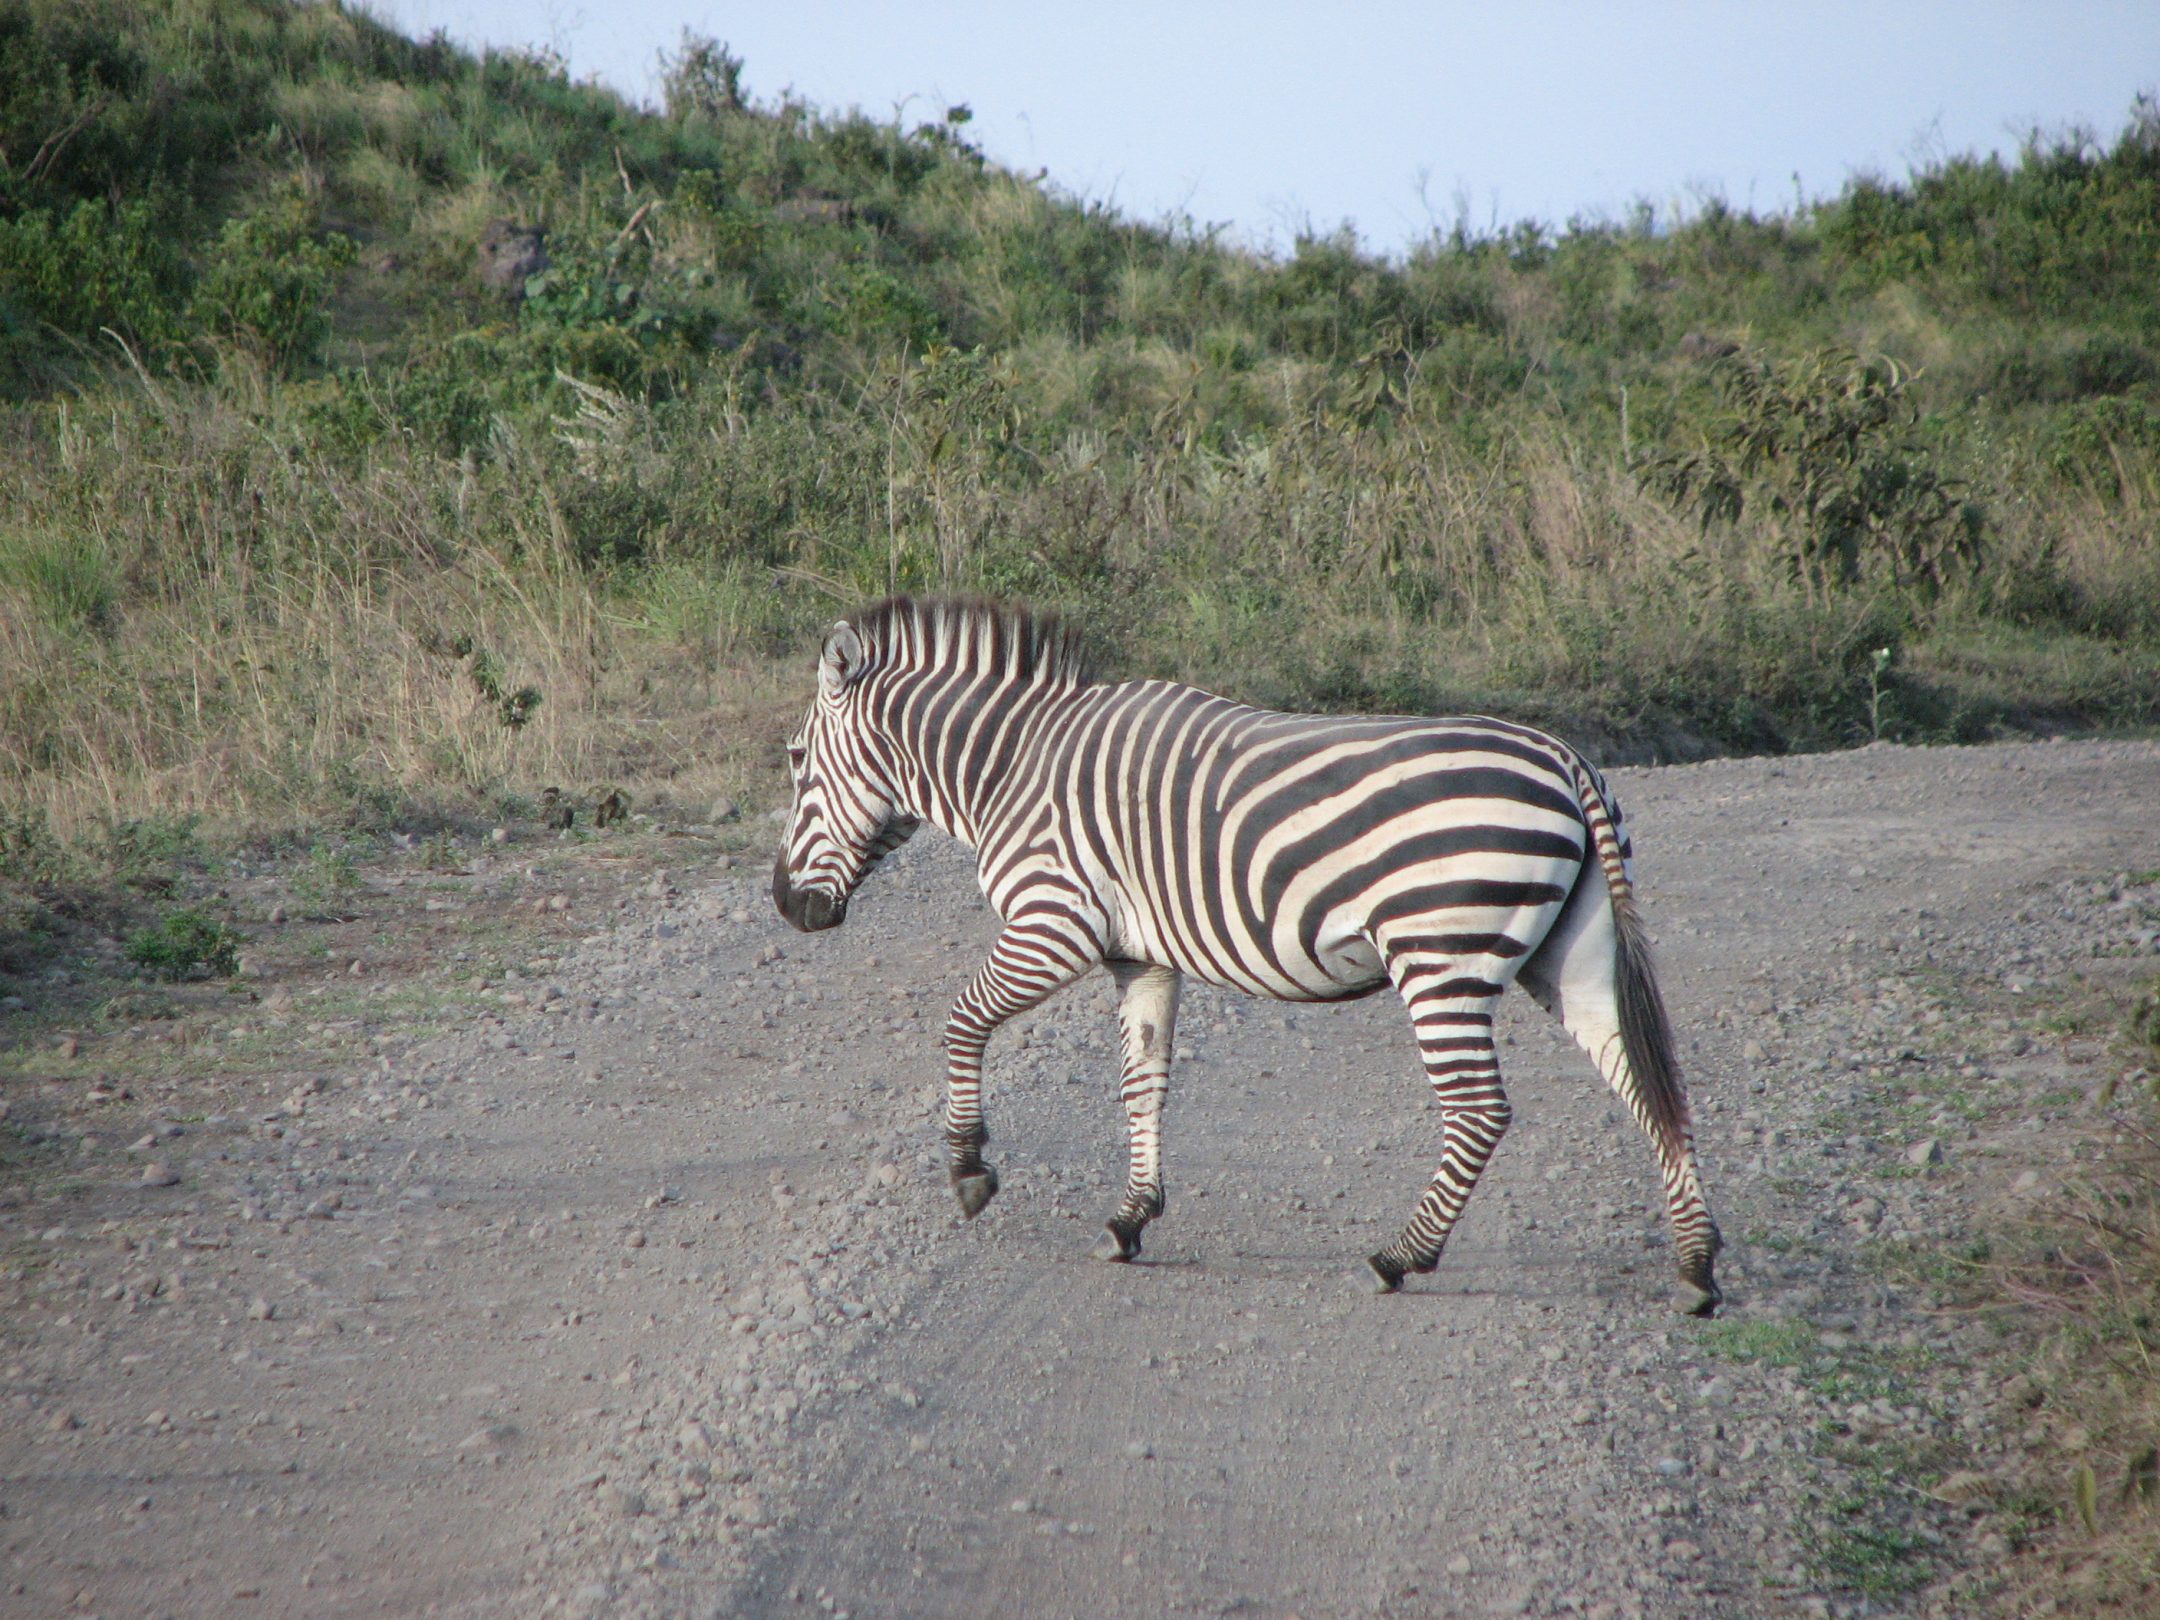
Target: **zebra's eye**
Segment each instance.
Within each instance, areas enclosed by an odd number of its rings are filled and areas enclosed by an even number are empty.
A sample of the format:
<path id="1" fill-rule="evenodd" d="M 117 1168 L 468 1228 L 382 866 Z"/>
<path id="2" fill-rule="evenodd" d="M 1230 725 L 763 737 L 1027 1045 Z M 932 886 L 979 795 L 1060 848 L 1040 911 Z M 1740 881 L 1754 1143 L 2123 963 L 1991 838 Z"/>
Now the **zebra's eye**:
<path id="1" fill-rule="evenodd" d="M 787 749 L 787 755 L 792 769 L 800 769 L 806 757 L 806 751 L 802 746 L 790 744 Z"/>

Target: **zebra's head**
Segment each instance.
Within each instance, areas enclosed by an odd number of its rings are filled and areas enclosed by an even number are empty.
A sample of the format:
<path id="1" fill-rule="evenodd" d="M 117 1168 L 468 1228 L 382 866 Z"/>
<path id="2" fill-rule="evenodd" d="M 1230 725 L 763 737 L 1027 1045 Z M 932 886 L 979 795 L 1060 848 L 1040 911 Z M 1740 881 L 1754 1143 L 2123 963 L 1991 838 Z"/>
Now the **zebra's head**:
<path id="1" fill-rule="evenodd" d="M 890 767 L 864 719 L 867 702 L 863 679 L 872 661 L 856 626 L 842 619 L 831 628 L 820 659 L 817 696 L 788 749 L 793 782 L 793 805 L 773 875 L 773 897 L 781 916 L 796 929 L 807 932 L 837 927 L 845 918 L 849 897 L 876 863 L 911 836 L 921 823 L 896 805 Z"/>

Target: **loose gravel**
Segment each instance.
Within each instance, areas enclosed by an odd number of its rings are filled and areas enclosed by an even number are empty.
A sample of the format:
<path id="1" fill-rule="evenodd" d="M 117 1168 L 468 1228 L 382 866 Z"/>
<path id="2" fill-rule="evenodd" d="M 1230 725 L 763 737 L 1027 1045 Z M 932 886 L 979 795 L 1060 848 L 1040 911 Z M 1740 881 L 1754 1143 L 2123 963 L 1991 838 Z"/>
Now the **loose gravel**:
<path id="1" fill-rule="evenodd" d="M 1124 1175 L 1110 986 L 1098 975 L 1011 1027 L 992 1045 L 987 1098 L 1004 1191 L 977 1222 L 958 1221 L 939 1160 L 937 1030 L 994 931 L 964 851 L 927 833 L 887 864 L 834 935 L 787 934 L 754 863 L 688 882 L 642 873 L 616 904 L 566 892 L 548 913 L 593 928 L 433 1041 L 406 1040 L 391 1002 L 363 1030 L 367 1064 L 296 1076 L 246 1111 L 160 1119 L 92 1193 L 0 1188 L 8 1252 L 0 1529 L 9 1614 L 879 1615 L 1090 1614 L 1747 1616 L 1965 1613 L 2010 1543 L 1985 1486 L 1990 1462 L 2017 1446 L 2018 1393 L 1980 1325 L 1934 1310 L 1882 1257 L 1947 1252 L 2063 1184 L 2111 1071 L 2097 1038 L 2034 1031 L 2054 989 L 2096 964 L 2155 963 L 2160 746 L 2067 741 L 1967 750 L 1900 750 L 1615 772 L 1694 1094 L 1706 1183 L 1728 1236 L 1726 1314 L 1708 1325 L 1668 1314 L 1670 1256 L 1650 1150 L 1556 1025 L 1511 996 L 1502 1049 L 1517 1118 L 1437 1273 L 1395 1299 L 1360 1298 L 1341 1279 L 1407 1215 L 1438 1141 L 1399 1005 L 1295 1008 L 1188 990 L 1167 1119 L 1170 1208 L 1133 1268 L 1085 1259 Z M 306 1024 L 306 1001 L 269 988 L 256 1035 Z"/>

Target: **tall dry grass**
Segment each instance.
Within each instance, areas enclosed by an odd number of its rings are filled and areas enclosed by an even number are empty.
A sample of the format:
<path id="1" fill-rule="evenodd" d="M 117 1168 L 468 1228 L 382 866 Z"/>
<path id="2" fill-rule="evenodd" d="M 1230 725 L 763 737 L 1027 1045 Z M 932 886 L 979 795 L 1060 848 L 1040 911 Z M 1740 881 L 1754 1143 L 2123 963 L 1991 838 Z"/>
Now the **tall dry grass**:
<path id="1" fill-rule="evenodd" d="M 2029 1407 L 2024 1477 L 2005 1481 L 2038 1502 L 2067 1504 L 2019 1580 L 2019 1597 L 2026 1612 L 2088 1615 L 2149 1614 L 2160 1593 L 2160 1141 L 2147 1108 L 2140 1119 L 2117 1113 L 2115 1141 L 2105 1160 L 2064 1191 L 2059 1208 L 2028 1236 L 2029 1250 L 1992 1273 L 1994 1303 L 2014 1308 L 2018 1338 L 2035 1346 L 2023 1387 Z"/>
<path id="2" fill-rule="evenodd" d="M 1988 570 L 1931 600 L 1872 575 L 1832 587 L 1794 567 L 1790 515 L 1704 526 L 1652 494 L 1616 456 L 1532 417 L 1473 447 L 1423 409 L 1351 419 L 1326 377 L 1286 370 L 1281 423 L 1223 440 L 1202 378 L 1145 371 L 1161 391 L 1157 433 L 1137 446 L 1076 430 L 1048 457 L 1027 443 L 1028 402 L 1013 370 L 950 351 L 865 376 L 850 396 L 750 408 L 721 388 L 661 410 L 590 384 L 564 385 L 576 408 L 539 433 L 497 417 L 485 448 L 452 460 L 395 431 L 342 447 L 320 413 L 355 396 L 284 385 L 236 356 L 213 384 L 150 383 L 10 414 L 10 481 L 0 535 L 0 797 L 68 841 L 115 821 L 194 814 L 243 828 L 365 820 L 604 778 L 650 784 L 754 776 L 762 734 L 715 736 L 717 707 L 767 704 L 793 677 L 763 661 L 835 611 L 899 588 L 981 590 L 1064 605 L 1108 643 L 1113 663 L 1288 707 L 1500 711 L 1557 726 L 1612 757 L 1663 758 L 1903 737 L 1977 736 L 2016 718 L 2149 713 L 2159 673 L 2135 582 L 2160 577 L 2160 553 L 2139 488 L 2044 505 L 2006 525 Z"/>
<path id="3" fill-rule="evenodd" d="M 709 775 L 720 763 L 693 757 L 712 668 L 745 652 L 730 628 L 723 580 L 623 610 L 605 577 L 572 554 L 552 471 L 511 437 L 487 463 L 445 464 L 386 440 L 358 459 L 336 460 L 220 393 L 202 392 L 52 410 L 38 430 L 18 418 L 5 527 L 0 529 L 0 804 L 69 845 L 112 823 L 197 817 L 220 829 L 281 831 L 487 804 L 550 784 Z M 702 666 L 707 684 L 668 678 Z"/>

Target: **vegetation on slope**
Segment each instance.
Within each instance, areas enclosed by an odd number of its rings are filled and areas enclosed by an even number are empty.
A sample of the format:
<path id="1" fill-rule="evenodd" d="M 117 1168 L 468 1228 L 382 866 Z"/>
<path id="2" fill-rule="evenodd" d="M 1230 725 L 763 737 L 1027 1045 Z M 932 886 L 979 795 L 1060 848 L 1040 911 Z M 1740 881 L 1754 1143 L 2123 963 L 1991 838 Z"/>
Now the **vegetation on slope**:
<path id="1" fill-rule="evenodd" d="M 269 828 L 466 806 L 548 781 L 712 779 L 714 698 L 759 688 L 765 659 L 846 604 L 899 588 L 969 587 L 1061 603 L 1132 668 L 1302 706 L 1504 709 L 1637 756 L 1985 735 L 2001 727 L 2150 723 L 2160 702 L 2160 310 L 2160 113 L 2142 103 L 2118 138 L 2036 137 L 2017 163 L 1961 158 L 1796 210 L 1444 232 L 1398 262 L 1367 253 L 1347 228 L 1258 256 L 1186 221 L 1136 223 L 998 167 L 969 142 L 965 107 L 912 127 L 751 96 L 725 48 L 686 37 L 657 113 L 571 80 L 548 56 L 410 41 L 342 5 L 259 0 L 9 0 L 0 7 L 0 371 L 9 474 L 0 501 L 0 783 L 19 849 L 87 848 L 139 819 L 194 814 Z M 486 285 L 509 224 L 546 231 L 546 266 Z M 739 736 L 717 785 L 753 775 L 762 752 Z"/>

